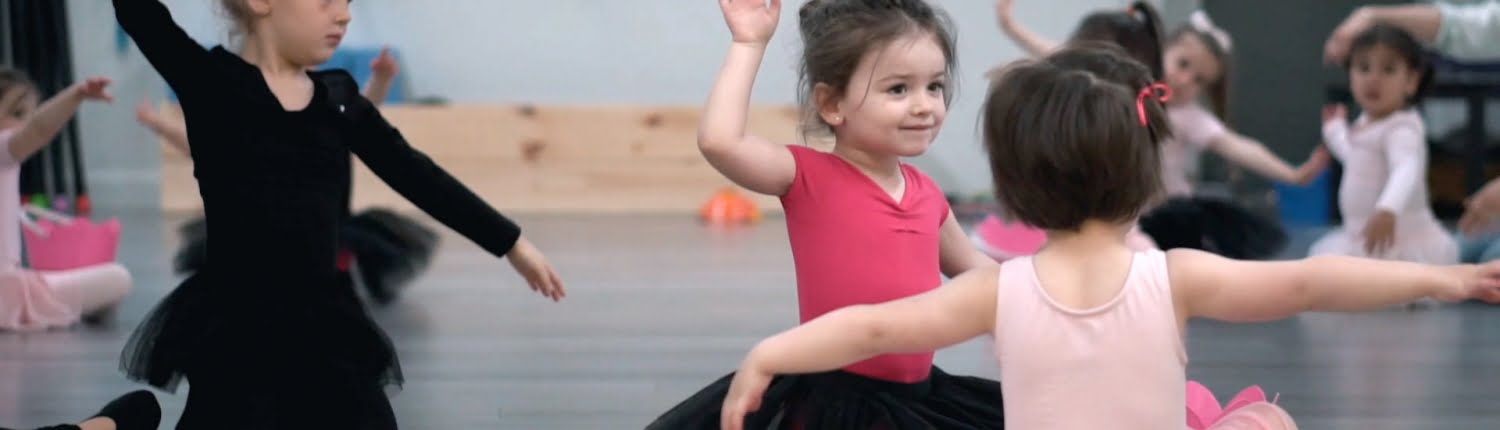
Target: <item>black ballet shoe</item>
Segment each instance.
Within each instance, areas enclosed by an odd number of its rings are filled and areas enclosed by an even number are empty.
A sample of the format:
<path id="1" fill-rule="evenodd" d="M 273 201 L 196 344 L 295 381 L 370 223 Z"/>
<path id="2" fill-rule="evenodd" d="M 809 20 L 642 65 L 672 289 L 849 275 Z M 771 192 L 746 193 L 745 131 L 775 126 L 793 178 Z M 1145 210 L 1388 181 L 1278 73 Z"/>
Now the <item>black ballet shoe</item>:
<path id="1" fill-rule="evenodd" d="M 117 430 L 155 430 L 159 427 L 161 418 L 161 411 L 159 403 L 154 395 L 148 390 L 138 390 L 119 397 L 104 406 L 99 413 L 91 418 L 108 418 L 114 421 Z"/>

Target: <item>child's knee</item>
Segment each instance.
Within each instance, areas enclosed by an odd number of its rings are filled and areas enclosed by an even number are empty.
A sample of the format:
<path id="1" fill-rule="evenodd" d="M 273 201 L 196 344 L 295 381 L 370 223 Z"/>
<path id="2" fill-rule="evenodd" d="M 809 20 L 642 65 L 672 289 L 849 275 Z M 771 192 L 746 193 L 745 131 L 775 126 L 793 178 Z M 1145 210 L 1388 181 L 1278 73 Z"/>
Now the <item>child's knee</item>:
<path id="1" fill-rule="evenodd" d="M 133 285 L 133 279 L 130 273 L 124 266 L 117 263 L 109 263 L 104 269 L 105 282 L 110 285 L 112 289 L 123 295 L 131 290 Z"/>

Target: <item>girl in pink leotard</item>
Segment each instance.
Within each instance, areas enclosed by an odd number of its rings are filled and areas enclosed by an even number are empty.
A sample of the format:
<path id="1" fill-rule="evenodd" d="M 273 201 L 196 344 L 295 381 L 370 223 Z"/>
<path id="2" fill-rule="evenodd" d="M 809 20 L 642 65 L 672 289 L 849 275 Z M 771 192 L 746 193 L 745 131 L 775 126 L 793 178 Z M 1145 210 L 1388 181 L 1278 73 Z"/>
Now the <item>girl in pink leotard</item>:
<path id="1" fill-rule="evenodd" d="M 84 318 L 102 315 L 124 299 L 131 287 L 131 276 L 122 265 L 109 263 L 63 271 L 34 272 L 22 266 L 21 214 L 22 210 L 19 186 L 20 167 L 24 161 L 50 143 L 85 101 L 109 101 L 108 79 L 94 78 L 71 86 L 38 106 L 38 90 L 24 74 L 14 69 L 2 68 L 0 72 L 0 126 L 0 227 L 0 286 L 0 330 L 31 331 L 72 326 Z"/>

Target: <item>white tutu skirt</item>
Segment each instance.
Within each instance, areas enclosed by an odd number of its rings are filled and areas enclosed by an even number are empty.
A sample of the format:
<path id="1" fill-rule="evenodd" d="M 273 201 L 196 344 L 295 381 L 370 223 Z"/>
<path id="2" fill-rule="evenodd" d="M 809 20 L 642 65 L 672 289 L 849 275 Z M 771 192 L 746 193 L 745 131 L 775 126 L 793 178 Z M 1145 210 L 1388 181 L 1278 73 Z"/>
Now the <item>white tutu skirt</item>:
<path id="1" fill-rule="evenodd" d="M 1398 222 L 1394 243 L 1385 251 L 1372 254 L 1365 251 L 1365 239 L 1362 233 L 1364 226 L 1363 222 L 1344 225 L 1333 230 L 1311 245 L 1308 255 L 1338 255 L 1433 264 L 1456 264 L 1459 260 L 1459 248 L 1456 239 L 1434 220 L 1421 219 L 1405 223 Z"/>

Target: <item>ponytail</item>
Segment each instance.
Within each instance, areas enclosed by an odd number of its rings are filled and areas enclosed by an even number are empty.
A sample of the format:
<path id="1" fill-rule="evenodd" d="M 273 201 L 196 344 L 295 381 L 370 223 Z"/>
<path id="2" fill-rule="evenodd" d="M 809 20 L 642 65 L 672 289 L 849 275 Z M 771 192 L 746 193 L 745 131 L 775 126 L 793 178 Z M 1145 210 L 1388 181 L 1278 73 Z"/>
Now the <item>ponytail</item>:
<path id="1" fill-rule="evenodd" d="M 1140 21 L 1149 42 L 1157 48 L 1148 52 L 1142 60 L 1151 61 L 1147 65 L 1155 79 L 1159 81 L 1165 79 L 1164 70 L 1164 58 L 1160 15 L 1155 8 L 1145 1 L 1136 1 L 1131 3 L 1128 9 L 1134 17 Z"/>

